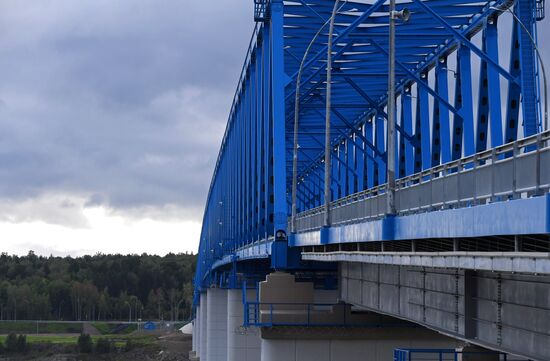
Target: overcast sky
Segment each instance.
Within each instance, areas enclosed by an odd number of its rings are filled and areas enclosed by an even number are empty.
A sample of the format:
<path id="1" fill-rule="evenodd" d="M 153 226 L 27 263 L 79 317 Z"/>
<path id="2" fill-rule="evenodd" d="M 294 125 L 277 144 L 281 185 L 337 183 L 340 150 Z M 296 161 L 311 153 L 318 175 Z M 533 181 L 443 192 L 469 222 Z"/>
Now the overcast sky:
<path id="1" fill-rule="evenodd" d="M 183 0 L 0 0 L 0 252 L 25 254 L 31 249 L 40 254 L 49 255 L 108 253 L 158 253 L 196 251 L 204 202 L 223 130 L 253 24 L 253 1 L 247 0 L 188 1 Z"/>
<path id="2" fill-rule="evenodd" d="M 32 249 L 41 254 L 77 254 L 101 252 L 143 252 L 158 253 L 196 251 L 204 202 L 230 104 L 253 25 L 252 1 L 124 0 L 0 0 L 0 251 L 22 254 Z"/>

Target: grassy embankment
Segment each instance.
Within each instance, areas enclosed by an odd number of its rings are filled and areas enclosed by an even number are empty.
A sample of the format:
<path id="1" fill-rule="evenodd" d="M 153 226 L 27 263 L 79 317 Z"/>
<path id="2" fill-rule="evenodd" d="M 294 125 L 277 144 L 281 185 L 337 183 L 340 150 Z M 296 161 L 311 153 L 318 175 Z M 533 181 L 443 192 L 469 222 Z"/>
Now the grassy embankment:
<path id="1" fill-rule="evenodd" d="M 100 338 L 106 338 L 114 342 L 115 346 L 120 347 L 125 345 L 127 340 L 131 339 L 141 345 L 145 345 L 153 343 L 156 337 L 151 335 L 104 335 L 100 336 L 91 336 L 94 343 Z M 27 343 L 31 344 L 36 343 L 63 344 L 74 344 L 76 345 L 78 337 L 77 335 L 32 335 L 27 335 Z M 8 336 L 0 336 L 0 342 L 5 343 L 5 338 Z"/>
<path id="2" fill-rule="evenodd" d="M 82 333 L 82 323 L 61 323 L 49 322 L 45 323 L 43 322 L 21 321 L 5 321 L 0 323 L 0 334 L 7 334 L 12 332 L 19 334 L 34 334 L 38 333 L 45 334 Z"/>
<path id="3" fill-rule="evenodd" d="M 27 344 L 41 344 L 76 345 L 79 335 L 83 329 L 83 323 L 58 323 L 52 322 L 44 323 L 38 322 L 38 330 L 36 322 L 22 321 L 14 322 L 0 322 L 0 343 L 4 344 L 8 333 L 24 334 L 27 335 Z M 92 336 L 92 340 L 95 344 L 99 338 L 106 338 L 112 341 L 116 347 L 121 347 L 125 345 L 128 340 L 141 345 L 147 345 L 154 342 L 155 336 L 150 335 L 136 334 L 137 326 L 133 324 L 129 325 L 123 325 L 115 323 L 101 322 L 96 322 L 91 324 L 102 334 L 97 336 Z"/>

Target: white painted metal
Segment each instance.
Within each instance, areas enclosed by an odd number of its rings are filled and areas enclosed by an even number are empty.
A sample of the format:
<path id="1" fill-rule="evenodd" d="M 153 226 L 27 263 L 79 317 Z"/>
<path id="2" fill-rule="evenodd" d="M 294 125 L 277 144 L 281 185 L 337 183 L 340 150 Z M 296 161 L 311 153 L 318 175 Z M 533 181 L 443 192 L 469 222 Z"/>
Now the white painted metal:
<path id="1" fill-rule="evenodd" d="M 379 252 L 343 252 L 311 252 L 302 254 L 302 259 L 309 260 L 332 262 L 340 261 L 379 264 L 441 268 L 449 268 L 479 270 L 498 272 L 550 274 L 550 253 L 494 252 Z"/>

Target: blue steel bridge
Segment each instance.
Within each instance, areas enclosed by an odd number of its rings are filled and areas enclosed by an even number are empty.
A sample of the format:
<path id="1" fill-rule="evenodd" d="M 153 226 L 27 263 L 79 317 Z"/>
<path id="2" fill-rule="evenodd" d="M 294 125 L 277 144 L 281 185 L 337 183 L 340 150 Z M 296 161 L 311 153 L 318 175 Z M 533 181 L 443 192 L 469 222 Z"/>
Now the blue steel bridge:
<path id="1" fill-rule="evenodd" d="M 206 311 L 207 295 L 216 290 L 241 290 L 244 298 L 240 308 L 243 329 L 258 327 L 272 329 L 282 326 L 316 327 L 308 322 L 278 324 L 272 309 L 284 301 L 270 302 L 257 294 L 247 301 L 246 294 L 274 270 L 292 274 L 297 283 L 313 283 L 315 290 L 334 290 L 338 300 L 358 310 L 382 315 L 490 349 L 540 360 L 550 360 L 550 135 L 545 107 L 545 81 L 537 47 L 537 22 L 544 18 L 544 0 L 398 0 L 395 6 L 395 47 L 391 49 L 390 3 L 385 0 L 338 1 L 328 0 L 254 0 L 254 29 L 234 97 L 209 190 L 202 226 L 195 283 L 196 331 L 193 345 L 197 358 L 210 361 L 220 359 L 213 343 L 212 314 Z M 259 316 L 263 304 L 269 315 L 267 322 Z M 393 63 L 394 82 L 388 72 Z"/>

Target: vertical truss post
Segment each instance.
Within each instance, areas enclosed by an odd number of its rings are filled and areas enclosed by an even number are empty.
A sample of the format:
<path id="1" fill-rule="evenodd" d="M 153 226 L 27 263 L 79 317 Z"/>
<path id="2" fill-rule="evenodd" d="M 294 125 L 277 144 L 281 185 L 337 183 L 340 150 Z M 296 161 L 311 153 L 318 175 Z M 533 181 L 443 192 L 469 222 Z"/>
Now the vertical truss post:
<path id="1" fill-rule="evenodd" d="M 250 88 L 250 76 L 248 73 L 247 77 L 245 91 L 246 101 L 246 105 L 244 109 L 244 125 L 243 129 L 244 133 L 243 139 L 244 151 L 243 149 L 244 169 L 244 184 L 243 195 L 244 205 L 242 222 L 243 220 L 243 244 L 247 244 L 249 240 L 249 219 L 250 197 L 250 147 L 251 143 L 250 134 L 251 112 L 250 112 L 252 92 Z"/>
<path id="2" fill-rule="evenodd" d="M 385 151 L 385 142 L 384 137 L 385 133 L 384 128 L 384 118 L 381 114 L 376 116 L 375 133 L 375 145 L 378 150 L 378 153 L 376 157 L 376 162 L 375 175 L 377 178 L 376 185 L 381 185 L 386 182 L 386 178 L 385 165 L 386 161 L 384 158 L 384 153 L 386 156 L 388 160 L 387 153 L 383 152 Z"/>
<path id="3" fill-rule="evenodd" d="M 431 156 L 431 167 L 434 167 L 440 164 L 441 154 L 441 113 L 442 107 L 440 103 L 436 98 L 433 102 L 432 123 Z M 442 73 L 441 66 L 438 61 L 436 67 L 435 76 L 436 80 L 435 83 L 435 92 L 439 94 L 440 90 L 440 84 L 439 79 Z"/>
<path id="4" fill-rule="evenodd" d="M 263 49 L 264 45 L 261 36 L 258 43 L 257 58 L 257 73 L 258 89 L 256 98 L 258 103 L 256 116 L 258 125 L 257 128 L 256 136 L 258 144 L 256 159 L 256 170 L 257 174 L 256 179 L 257 186 L 256 187 L 256 218 L 258 239 L 263 239 L 265 236 L 262 221 L 262 189 L 264 177 L 263 159 L 264 159 L 263 153 L 265 146 L 263 134 L 264 130 L 263 111 L 263 95 L 265 86 L 263 73 L 264 67 L 264 62 Z"/>
<path id="5" fill-rule="evenodd" d="M 367 184 L 367 188 L 372 188 L 375 184 L 376 171 L 375 173 L 376 165 L 374 159 L 374 153 L 373 149 L 369 147 L 365 147 L 366 157 Z M 364 126 L 365 137 L 371 144 L 374 143 L 373 138 L 374 140 L 373 131 L 373 120 L 372 118 L 366 122 Z"/>
<path id="6" fill-rule="evenodd" d="M 413 127 L 412 126 L 412 97 L 411 92 L 409 87 L 402 96 L 402 112 L 403 116 L 402 121 L 402 126 L 404 133 L 408 134 L 412 134 Z M 413 145 L 410 139 L 406 139 L 406 137 L 401 133 L 401 138 L 404 145 L 403 149 L 404 153 L 404 175 L 410 175 L 414 173 L 414 162 Z"/>
<path id="7" fill-rule="evenodd" d="M 241 229 L 242 209 L 243 200 L 242 191 L 243 187 L 242 162 L 242 148 L 243 144 L 242 139 L 242 121 L 241 112 L 242 104 L 240 99 L 234 116 L 235 120 L 235 138 L 237 139 L 235 152 L 236 164 L 236 212 L 235 220 L 236 224 L 235 231 L 235 238 L 236 248 L 240 247 L 241 238 L 242 234 Z"/>
<path id="8" fill-rule="evenodd" d="M 257 59 L 254 53 L 252 57 L 253 61 L 250 67 L 250 96 L 251 100 L 250 105 L 250 164 L 250 196 L 248 199 L 249 203 L 248 214 L 249 222 L 248 220 L 249 235 L 250 233 L 249 239 L 251 243 L 257 240 L 256 235 L 256 226 L 254 221 L 256 218 L 256 181 L 257 177 L 256 168 L 256 125 L 257 123 L 256 110 L 258 103 L 258 85 L 256 81 L 256 77 L 257 73 L 256 69 Z"/>
<path id="9" fill-rule="evenodd" d="M 387 150 L 386 154 L 387 176 L 387 205 L 386 214 L 393 215 L 396 213 L 395 200 L 395 155 L 396 151 L 395 136 L 395 120 L 396 107 L 395 102 L 396 98 L 395 83 L 395 24 L 396 19 L 395 0 L 390 0 L 389 13 L 389 55 L 388 59 L 389 63 L 388 82 L 388 96 L 387 111 L 388 115 L 387 130 Z"/>
<path id="10" fill-rule="evenodd" d="M 338 162 L 339 173 L 338 180 L 340 185 L 338 194 L 336 198 L 337 199 L 341 198 L 346 196 L 347 192 L 347 179 L 348 171 L 345 165 L 347 155 L 346 152 L 346 145 L 347 141 L 337 146 L 339 147 L 337 152 L 339 161 Z"/>
<path id="11" fill-rule="evenodd" d="M 440 101 L 439 114 L 440 125 L 441 155 L 441 162 L 446 163 L 451 161 L 450 123 L 449 110 L 444 103 Z M 448 102 L 448 79 L 447 58 L 441 58 L 436 69 L 437 73 L 438 93 L 442 99 Z"/>
<path id="12" fill-rule="evenodd" d="M 489 103 L 488 66 L 487 62 L 483 59 L 481 59 L 480 64 L 479 90 L 478 103 L 476 141 L 476 153 L 486 150 L 487 146 L 488 116 L 489 118 Z M 482 50 L 486 53 L 487 36 L 487 32 L 484 28 L 482 35 Z"/>
<path id="13" fill-rule="evenodd" d="M 272 163 L 273 155 L 273 139 L 272 134 L 273 122 L 271 114 L 271 55 L 271 31 L 269 25 L 265 24 L 262 26 L 264 57 L 264 68 L 263 73 L 264 89 L 263 100 L 264 106 L 263 110 L 264 132 L 264 166 L 265 170 L 264 177 L 264 215 L 266 239 L 273 234 L 274 227 L 273 222 L 273 167 Z"/>
<path id="14" fill-rule="evenodd" d="M 420 121 L 420 129 L 417 128 L 417 134 L 420 139 L 422 166 L 422 171 L 431 168 L 430 124 L 429 107 L 429 98 L 427 89 L 423 86 L 417 86 L 417 90 L 418 102 L 417 109 L 419 109 Z M 420 81 L 427 83 L 428 73 L 422 73 Z"/>
<path id="15" fill-rule="evenodd" d="M 414 173 L 419 173 L 422 169 L 422 160 L 421 123 L 420 94 L 419 92 L 421 87 L 417 86 L 416 106 L 415 119 L 415 128 L 414 137 L 415 141 L 414 152 Z"/>
<path id="16" fill-rule="evenodd" d="M 490 124 L 491 146 L 495 147 L 503 144 L 502 123 L 502 116 L 500 86 L 500 77 L 498 71 L 493 64 L 488 64 L 488 71 L 489 103 L 490 109 L 489 113 L 490 117 Z M 495 62 L 498 63 L 498 38 L 497 17 L 492 17 L 487 20 L 486 31 L 487 52 L 489 57 Z"/>
<path id="17" fill-rule="evenodd" d="M 454 117 L 455 122 L 454 127 L 455 128 L 453 144 L 453 159 L 457 159 L 461 157 L 463 147 L 465 156 L 472 155 L 475 151 L 474 125 L 473 120 L 472 85 L 471 60 L 471 50 L 465 46 L 461 46 L 458 51 L 457 58 L 457 76 L 455 97 L 456 99 L 456 106 L 460 111 L 460 115 Z"/>
<path id="18" fill-rule="evenodd" d="M 324 227 L 330 227 L 331 223 L 330 211 L 331 209 L 331 166 L 330 167 L 331 159 L 331 151 L 332 147 L 331 140 L 331 110 L 332 64 L 332 41 L 334 28 L 334 24 L 338 6 L 340 0 L 335 0 L 334 6 L 330 20 L 327 49 L 326 85 L 325 134 L 325 181 L 324 190 L 325 196 L 324 217 L 324 221 L 323 223 Z"/>
<path id="19" fill-rule="evenodd" d="M 272 252 L 272 267 L 276 269 L 288 267 L 287 250 L 288 243 L 286 234 L 287 220 L 286 181 L 286 149 L 285 126 L 286 121 L 285 110 L 285 92 L 284 47 L 284 6 L 282 0 L 273 0 L 271 4 L 271 33 L 272 41 L 271 45 L 272 67 L 272 92 L 271 96 L 272 102 L 273 136 L 273 170 L 274 204 L 274 228 L 275 240 Z"/>
<path id="20" fill-rule="evenodd" d="M 360 151 L 355 151 L 355 167 L 357 175 L 357 182 L 356 191 L 360 191 L 364 190 L 365 168 L 366 167 L 365 162 L 365 143 L 363 139 L 364 137 L 364 131 L 365 125 L 362 125 L 359 131 L 363 137 L 359 137 L 359 143 Z"/>
<path id="21" fill-rule="evenodd" d="M 508 96 L 506 106 L 505 141 L 508 142 L 512 142 L 517 139 L 519 115 L 521 89 L 520 85 L 514 82 L 508 82 Z M 510 73 L 512 76 L 519 77 L 521 76 L 520 65 L 520 43 L 518 37 L 518 31 L 521 31 L 515 18 L 512 29 L 511 49 L 510 54 Z M 531 101 L 527 100 L 524 100 L 524 104 Z"/>
<path id="22" fill-rule="evenodd" d="M 460 111 L 458 114 L 454 114 L 452 128 L 453 126 L 452 138 L 451 142 L 452 146 L 451 151 L 453 161 L 462 158 L 464 138 L 464 119 L 463 115 L 464 111 L 463 102 L 464 97 L 462 91 L 463 90 L 462 81 L 463 75 L 461 70 L 461 66 L 460 47 L 457 56 L 457 70 L 455 75 L 456 79 L 455 84 L 455 108 Z M 459 168 L 457 172 L 461 172 Z"/>
<path id="23" fill-rule="evenodd" d="M 339 162 L 340 156 L 340 146 L 338 145 L 334 147 L 334 152 L 331 157 L 331 166 L 333 170 L 331 174 L 331 184 L 333 184 L 332 192 L 331 196 L 332 196 L 331 200 L 334 201 L 341 197 L 341 176 L 342 168 L 340 160 Z"/>
<path id="24" fill-rule="evenodd" d="M 354 172 L 356 168 L 355 163 L 356 150 L 355 139 L 355 134 L 350 134 L 350 139 L 346 143 L 346 158 L 349 171 L 347 173 L 348 180 L 347 191 L 347 195 L 352 194 L 356 192 L 355 186 L 356 184 L 356 176 Z"/>
<path id="25" fill-rule="evenodd" d="M 537 133 L 539 129 L 539 125 L 537 121 L 537 114 L 539 114 L 537 90 L 537 80 L 535 48 L 534 47 L 532 34 L 534 33 L 535 17 L 535 1 L 517 1 L 515 7 L 517 16 L 526 29 L 521 29 L 518 22 L 514 20 L 514 27 L 517 32 L 520 48 L 519 52 L 521 72 L 522 102 L 523 118 L 524 136 L 529 136 Z"/>

